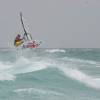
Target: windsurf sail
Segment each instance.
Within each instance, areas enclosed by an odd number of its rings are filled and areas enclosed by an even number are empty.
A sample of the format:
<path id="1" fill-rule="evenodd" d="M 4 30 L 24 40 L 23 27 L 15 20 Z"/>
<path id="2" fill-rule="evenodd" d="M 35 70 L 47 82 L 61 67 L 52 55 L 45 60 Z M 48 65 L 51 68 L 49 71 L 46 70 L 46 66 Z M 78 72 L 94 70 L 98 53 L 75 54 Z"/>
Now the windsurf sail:
<path id="1" fill-rule="evenodd" d="M 21 23 L 24 31 L 24 39 L 27 41 L 32 40 L 32 38 L 31 34 L 28 33 L 25 28 L 23 21 L 22 13 L 20 12 Z"/>
<path id="2" fill-rule="evenodd" d="M 14 46 L 16 47 L 29 48 L 36 48 L 42 43 L 40 42 L 39 42 L 35 40 L 33 40 L 31 34 L 27 32 L 25 25 L 27 24 L 24 25 L 24 24 L 23 20 L 24 22 L 22 14 L 20 11 L 20 18 L 22 26 L 24 33 L 25 34 L 17 34 L 17 35 L 14 42 Z M 22 36 L 21 37 L 21 35 L 22 35 Z"/>

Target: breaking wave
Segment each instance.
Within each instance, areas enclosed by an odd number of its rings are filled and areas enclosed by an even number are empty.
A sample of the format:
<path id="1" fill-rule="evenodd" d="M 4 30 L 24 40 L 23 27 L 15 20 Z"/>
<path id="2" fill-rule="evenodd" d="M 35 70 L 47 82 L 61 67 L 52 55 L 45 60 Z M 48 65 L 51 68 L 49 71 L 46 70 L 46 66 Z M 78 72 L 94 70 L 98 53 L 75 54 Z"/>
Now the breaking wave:
<path id="1" fill-rule="evenodd" d="M 32 50 L 30 49 L 24 50 L 26 49 L 20 50 L 14 50 L 10 49 L 12 50 L 1 50 L 0 53 L 0 92 L 0 96 L 1 100 L 16 100 L 45 100 L 73 100 L 99 100 L 100 98 L 100 49 L 36 49 Z"/>
<path id="2" fill-rule="evenodd" d="M 30 58 L 24 57 L 23 56 L 21 57 L 15 61 L 13 62 L 5 62 L 1 61 L 0 64 L 0 79 L 1 81 L 8 80 L 14 80 L 16 79 L 16 75 L 19 74 L 32 72 L 36 71 L 43 70 L 50 67 L 51 68 L 55 68 L 59 69 L 58 71 L 62 72 L 63 76 L 64 74 L 65 76 L 78 81 L 86 85 L 87 86 L 97 89 L 100 89 L 100 78 L 95 77 L 85 73 L 86 72 L 83 72 L 77 68 L 77 65 L 81 64 L 80 63 L 85 66 L 87 64 L 94 65 L 96 68 L 97 63 L 95 62 L 84 60 L 70 58 L 66 57 L 65 59 L 65 57 L 60 59 L 60 62 L 59 59 L 52 58 L 46 57 L 38 57 L 40 56 Z M 52 50 L 46 50 L 46 51 L 51 53 L 56 52 L 65 52 L 65 50 L 54 49 Z"/>
<path id="3" fill-rule="evenodd" d="M 38 61 L 30 60 L 27 58 L 22 57 L 20 58 L 17 60 L 15 60 L 17 61 L 12 63 L 10 62 L 6 63 L 4 62 L 0 62 L 0 80 L 3 80 L 1 81 L 6 80 L 14 80 L 16 78 L 16 74 L 20 74 L 25 73 L 32 72 L 45 69 L 46 68 L 47 68 L 48 63 L 47 63 L 43 61 Z"/>
<path id="4" fill-rule="evenodd" d="M 66 77 L 69 77 L 82 83 L 86 85 L 87 86 L 97 89 L 100 89 L 100 78 L 96 78 L 88 75 L 84 73 L 77 69 L 68 68 L 64 67 L 60 67 L 62 68 L 59 68 L 64 74 Z"/>

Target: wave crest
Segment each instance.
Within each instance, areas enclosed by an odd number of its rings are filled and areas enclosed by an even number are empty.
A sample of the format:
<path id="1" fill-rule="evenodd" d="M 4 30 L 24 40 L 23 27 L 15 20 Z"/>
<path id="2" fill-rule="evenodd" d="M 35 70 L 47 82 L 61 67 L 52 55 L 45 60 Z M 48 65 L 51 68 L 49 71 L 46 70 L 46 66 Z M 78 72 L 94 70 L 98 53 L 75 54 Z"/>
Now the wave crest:
<path id="1" fill-rule="evenodd" d="M 96 89 L 100 89 L 100 78 L 95 78 L 86 74 L 82 72 L 77 69 L 68 68 L 64 67 L 60 67 L 62 68 L 59 68 L 64 74 L 66 77 L 69 77 L 73 79 L 78 80 L 78 81 L 83 83 L 88 86 Z"/>
<path id="2" fill-rule="evenodd" d="M 48 49 L 47 48 L 46 52 L 53 53 L 60 52 L 65 53 L 66 51 L 62 49 L 50 49 L 52 50 Z"/>

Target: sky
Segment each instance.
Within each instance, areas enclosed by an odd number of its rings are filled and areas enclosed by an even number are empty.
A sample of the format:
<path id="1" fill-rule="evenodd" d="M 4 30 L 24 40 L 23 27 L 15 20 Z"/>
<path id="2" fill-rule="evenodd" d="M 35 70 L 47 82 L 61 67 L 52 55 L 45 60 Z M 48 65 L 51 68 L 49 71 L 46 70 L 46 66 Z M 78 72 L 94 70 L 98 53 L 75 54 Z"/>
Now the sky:
<path id="1" fill-rule="evenodd" d="M 33 39 L 40 40 L 42 41 L 41 48 L 100 48 L 100 0 L 0 0 L 0 48 L 5 47 L 14 47 L 13 44 L 15 37 L 18 33 L 24 34 L 23 33 L 23 32 L 20 20 L 19 12 L 22 12 L 24 17 L 27 21 L 29 25 L 29 31 L 32 35 Z"/>

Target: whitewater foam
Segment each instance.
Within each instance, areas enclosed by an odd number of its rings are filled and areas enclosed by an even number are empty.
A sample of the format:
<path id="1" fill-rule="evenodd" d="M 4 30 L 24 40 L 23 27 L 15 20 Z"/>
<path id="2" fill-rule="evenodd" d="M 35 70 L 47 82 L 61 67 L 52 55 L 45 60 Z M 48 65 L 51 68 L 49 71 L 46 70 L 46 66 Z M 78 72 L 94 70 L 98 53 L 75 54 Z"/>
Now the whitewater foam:
<path id="1" fill-rule="evenodd" d="M 29 59 L 24 57 L 21 57 L 17 60 L 15 61 L 17 62 L 7 63 L 0 62 L 0 80 L 14 80 L 15 79 L 15 75 L 18 74 L 32 72 L 42 70 L 46 68 L 47 68 L 48 64 L 47 62 L 41 61 L 37 61 L 33 59 Z"/>
<path id="2" fill-rule="evenodd" d="M 79 63 L 85 64 L 89 63 L 88 64 L 94 65 L 92 64 L 96 65 L 97 63 L 98 62 L 85 60 L 70 58 L 66 57 L 64 58 L 60 58 L 60 61 L 59 59 L 42 57 L 42 59 L 40 59 L 41 57 L 26 58 L 22 56 L 14 62 L 7 63 L 6 61 L 6 63 L 2 62 L 0 62 L 0 80 L 12 80 L 16 79 L 16 74 L 26 73 L 31 72 L 37 71 L 45 69 L 49 67 L 53 68 L 57 68 L 61 71 L 62 71 L 65 76 L 68 77 L 69 77 L 83 83 L 88 86 L 91 87 L 100 89 L 100 78 L 94 78 L 93 76 L 89 75 L 88 75 L 84 73 L 75 66 L 73 65 L 79 65 Z M 51 50 L 48 52 L 59 52 L 59 49 L 53 49 L 53 51 Z M 60 52 L 64 52 L 63 49 L 61 50 L 60 48 Z M 66 62 L 62 61 L 65 59 Z M 46 50 L 47 52 L 49 51 L 47 50 Z"/>
<path id="3" fill-rule="evenodd" d="M 97 89 L 100 89 L 100 78 L 95 78 L 86 74 L 82 72 L 77 69 L 68 68 L 64 67 L 59 68 L 61 67 L 58 68 L 63 72 L 66 77 L 70 77 L 71 78 L 79 81 L 90 87 Z"/>
<path id="4" fill-rule="evenodd" d="M 46 52 L 53 53 L 60 52 L 65 53 L 66 51 L 62 49 L 50 49 L 52 50 L 48 49 L 47 48 Z"/>
<path id="5" fill-rule="evenodd" d="M 0 79 L 1 81 L 5 81 L 6 80 L 11 81 L 15 80 L 16 77 L 14 75 L 7 73 L 0 73 Z"/>
<path id="6" fill-rule="evenodd" d="M 81 63 L 93 64 L 97 65 L 95 64 L 100 64 L 100 63 L 95 61 L 89 60 L 78 59 L 77 57 L 77 59 L 75 58 L 64 57 L 61 59 L 68 61 Z"/>
<path id="7" fill-rule="evenodd" d="M 0 62 L 0 72 L 2 72 L 4 70 L 10 69 L 12 66 L 10 62 Z"/>
<path id="8" fill-rule="evenodd" d="M 13 75 L 9 73 L 9 69 L 12 69 L 13 66 L 12 65 L 10 62 L 7 62 L 3 63 L 5 62 L 0 62 L 0 79 L 1 81 L 10 80 L 14 80 L 16 77 Z"/>
<path id="9" fill-rule="evenodd" d="M 47 69 L 47 65 L 45 64 L 48 64 L 42 61 L 37 61 L 34 59 L 30 59 L 22 57 L 17 61 L 16 62 L 14 66 L 16 67 L 13 69 L 16 69 L 14 73 L 17 74 L 21 73 L 25 73 L 32 72 L 45 69 L 46 67 Z"/>
<path id="10" fill-rule="evenodd" d="M 22 58 L 19 59 L 21 60 L 16 62 L 16 66 L 15 69 L 18 67 L 21 67 L 17 69 L 19 70 L 15 70 L 15 72 L 13 72 L 17 74 L 22 73 L 32 72 L 35 71 L 42 70 L 49 67 L 53 68 L 57 68 L 61 71 L 63 72 L 66 77 L 69 77 L 83 83 L 87 86 L 97 89 L 100 89 L 100 78 L 95 78 L 92 76 L 90 76 L 86 74 L 79 70 L 74 66 L 74 68 L 71 68 L 71 65 L 69 69 L 69 65 L 71 64 L 65 63 L 62 62 L 62 63 L 56 60 L 52 59 L 44 59 L 43 57 L 43 60 L 37 61 L 33 59 L 30 60 L 22 57 Z M 91 61 L 86 61 L 86 64 L 87 62 L 93 64 L 95 64 L 90 62 Z M 85 61 L 77 60 L 80 62 L 85 62 Z M 74 61 L 76 60 L 72 59 L 70 59 Z"/>
<path id="11" fill-rule="evenodd" d="M 12 92 L 19 93 L 23 93 L 21 92 L 25 93 L 23 92 L 31 94 L 32 93 L 33 95 L 33 93 L 37 94 L 48 95 L 55 95 L 60 96 L 64 94 L 54 91 L 45 89 L 44 91 L 44 89 L 32 88 L 25 88 L 21 89 L 17 89 Z"/>

